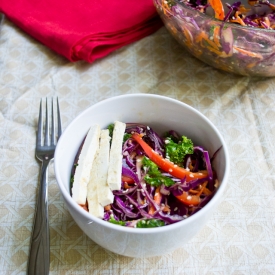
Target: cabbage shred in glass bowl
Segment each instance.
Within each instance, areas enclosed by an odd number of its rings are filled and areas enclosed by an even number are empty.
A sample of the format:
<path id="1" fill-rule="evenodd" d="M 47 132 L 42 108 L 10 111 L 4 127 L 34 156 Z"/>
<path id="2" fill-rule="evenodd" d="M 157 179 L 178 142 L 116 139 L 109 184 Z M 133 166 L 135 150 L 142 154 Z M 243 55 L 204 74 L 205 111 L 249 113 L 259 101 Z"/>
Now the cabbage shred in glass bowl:
<path id="1" fill-rule="evenodd" d="M 232 73 L 248 76 L 253 76 L 270 77 L 275 76 L 275 30 L 271 29 L 266 29 L 248 26 L 242 26 L 234 23 L 230 23 L 217 19 L 199 11 L 178 0 L 154 0 L 155 6 L 167 29 L 178 42 L 193 55 L 200 60 L 213 67 Z"/>

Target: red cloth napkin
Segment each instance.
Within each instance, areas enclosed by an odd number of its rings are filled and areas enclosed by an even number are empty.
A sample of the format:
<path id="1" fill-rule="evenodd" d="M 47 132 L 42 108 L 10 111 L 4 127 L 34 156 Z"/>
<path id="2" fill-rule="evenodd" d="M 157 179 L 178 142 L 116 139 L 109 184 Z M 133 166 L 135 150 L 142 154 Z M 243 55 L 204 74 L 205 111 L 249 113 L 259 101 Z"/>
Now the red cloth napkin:
<path id="1" fill-rule="evenodd" d="M 161 21 L 157 14 L 152 0 L 0 0 L 0 12 L 4 13 L 8 19 L 14 23 L 23 30 L 53 50 L 69 59 L 71 61 L 84 60 L 91 62 L 106 55 L 119 48 L 153 33 L 162 26 Z"/>

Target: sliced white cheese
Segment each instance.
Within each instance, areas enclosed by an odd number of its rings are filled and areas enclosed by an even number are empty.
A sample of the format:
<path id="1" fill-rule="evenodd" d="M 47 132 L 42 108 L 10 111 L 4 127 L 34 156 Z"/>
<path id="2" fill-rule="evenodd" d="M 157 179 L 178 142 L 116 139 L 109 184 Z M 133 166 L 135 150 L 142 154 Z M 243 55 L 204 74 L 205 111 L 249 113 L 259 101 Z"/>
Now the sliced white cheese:
<path id="1" fill-rule="evenodd" d="M 82 148 L 79 158 L 78 165 L 75 172 L 74 179 L 74 183 L 72 189 L 72 197 L 77 203 L 82 205 L 86 204 L 87 192 L 87 185 L 90 178 L 90 174 L 93 163 L 99 144 L 100 129 L 99 125 L 93 125 L 89 130 Z"/>
<path id="2" fill-rule="evenodd" d="M 98 199 L 99 203 L 103 206 L 105 206 L 111 203 L 113 203 L 114 196 L 107 183 L 108 168 L 109 164 L 110 144 L 109 130 L 107 129 L 105 130 L 101 130 L 100 137 L 100 141 L 98 154 L 96 159 L 97 165 L 97 185 Z"/>
<path id="3" fill-rule="evenodd" d="M 90 178 L 87 188 L 87 198 L 89 213 L 97 217 L 102 219 L 104 216 L 104 207 L 99 203 L 98 198 L 98 189 L 97 185 L 98 177 L 98 151 L 97 153 L 92 166 Z"/>
<path id="4" fill-rule="evenodd" d="M 111 190 L 120 190 L 121 188 L 121 184 L 122 162 L 122 144 L 126 126 L 126 124 L 118 121 L 114 121 L 114 127 L 111 146 L 110 155 L 110 160 L 108 172 L 108 177 L 107 181 L 109 186 Z"/>

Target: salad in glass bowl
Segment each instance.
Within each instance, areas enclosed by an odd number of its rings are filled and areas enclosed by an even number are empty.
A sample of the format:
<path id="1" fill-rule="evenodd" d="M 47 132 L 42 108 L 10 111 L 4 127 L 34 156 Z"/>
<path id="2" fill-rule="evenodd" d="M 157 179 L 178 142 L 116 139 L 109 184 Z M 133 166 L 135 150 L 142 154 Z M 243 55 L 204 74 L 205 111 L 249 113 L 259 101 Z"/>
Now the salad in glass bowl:
<path id="1" fill-rule="evenodd" d="M 230 4 L 219 0 L 159 0 L 154 0 L 155 5 L 167 29 L 190 53 L 202 61 L 216 68 L 232 73 L 249 76 L 259 76 L 270 77 L 275 76 L 275 69 L 274 65 L 275 59 L 275 5 L 267 0 L 249 1 L 248 4 L 240 1 L 235 1 Z"/>
<path id="2" fill-rule="evenodd" d="M 98 124 L 92 126 L 79 149 L 72 168 L 71 179 L 72 198 L 83 208 L 91 214 L 106 221 L 127 227 L 144 228 L 158 227 L 175 223 L 184 220 L 198 211 L 211 200 L 218 186 L 218 180 L 212 166 L 212 161 L 207 150 L 199 146 L 195 146 L 189 137 L 179 135 L 175 130 L 168 130 L 162 138 L 150 126 L 137 123 L 125 123 L 117 121 L 106 129 L 101 130 Z M 212 157 L 213 159 L 218 152 L 218 148 Z"/>

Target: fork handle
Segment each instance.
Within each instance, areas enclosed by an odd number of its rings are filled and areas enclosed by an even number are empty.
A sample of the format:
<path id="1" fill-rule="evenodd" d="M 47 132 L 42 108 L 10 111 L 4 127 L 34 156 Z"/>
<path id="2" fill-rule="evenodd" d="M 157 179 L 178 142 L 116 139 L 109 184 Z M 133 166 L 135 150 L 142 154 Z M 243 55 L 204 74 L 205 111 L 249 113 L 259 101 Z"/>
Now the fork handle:
<path id="1" fill-rule="evenodd" d="M 50 258 L 50 243 L 49 232 L 48 209 L 48 165 L 50 161 L 47 160 L 42 162 L 40 176 L 40 184 L 35 213 L 34 222 L 31 240 L 31 245 L 29 257 L 28 268 L 28 275 L 45 275 L 49 274 Z"/>

